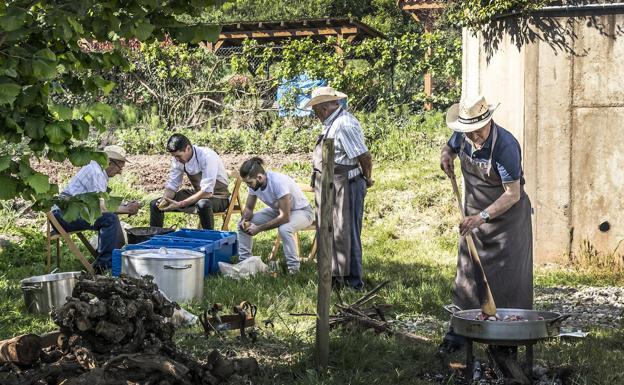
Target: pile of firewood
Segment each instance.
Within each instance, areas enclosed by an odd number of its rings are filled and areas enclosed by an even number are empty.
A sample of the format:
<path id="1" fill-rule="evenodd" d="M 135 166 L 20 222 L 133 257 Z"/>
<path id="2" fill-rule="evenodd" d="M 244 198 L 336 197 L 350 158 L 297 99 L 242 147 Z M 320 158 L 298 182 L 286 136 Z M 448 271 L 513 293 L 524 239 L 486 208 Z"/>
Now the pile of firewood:
<path id="1" fill-rule="evenodd" d="M 355 326 L 367 329 L 373 329 L 378 332 L 394 336 L 403 341 L 410 343 L 421 343 L 430 341 L 428 338 L 403 331 L 393 329 L 387 321 L 385 314 L 390 310 L 391 306 L 386 304 L 375 304 L 364 307 L 378 297 L 377 293 L 390 282 L 385 281 L 374 288 L 357 300 L 351 304 L 345 303 L 342 299 L 339 291 L 335 291 L 339 303 L 334 306 L 338 311 L 334 314 L 330 316 L 329 327 L 334 328 L 339 326 L 350 327 Z M 316 316 L 316 314 L 306 313 L 290 313 L 294 316 Z"/>
<path id="2" fill-rule="evenodd" d="M 81 276 L 66 304 L 52 312 L 52 319 L 59 327 L 59 331 L 42 336 L 28 335 L 0 342 L 0 384 L 6 385 L 29 384 L 97 385 L 130 384 L 186 385 L 197 384 L 213 385 L 232 380 L 242 380 L 258 371 L 258 364 L 254 358 L 226 359 L 214 350 L 201 361 L 197 361 L 178 349 L 173 342 L 174 326 L 166 319 L 172 316 L 178 305 L 165 298 L 149 276 L 139 279 L 124 276 L 117 278 Z"/>

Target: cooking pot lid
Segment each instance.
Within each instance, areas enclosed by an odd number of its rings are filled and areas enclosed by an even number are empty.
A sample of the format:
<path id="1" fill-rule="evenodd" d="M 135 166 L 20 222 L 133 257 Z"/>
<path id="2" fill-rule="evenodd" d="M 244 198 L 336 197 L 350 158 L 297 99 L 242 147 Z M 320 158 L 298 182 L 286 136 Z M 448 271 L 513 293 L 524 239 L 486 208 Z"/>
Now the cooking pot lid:
<path id="1" fill-rule="evenodd" d="M 122 256 L 126 256 L 131 258 L 150 259 L 165 259 L 169 260 L 174 259 L 191 259 L 204 258 L 204 253 L 196 251 L 183 249 L 161 247 L 158 249 L 153 249 L 131 250 L 122 252 Z"/>
<path id="2" fill-rule="evenodd" d="M 64 272 L 60 273 L 48 274 L 42 275 L 29 277 L 21 280 L 19 284 L 30 284 L 37 283 L 52 282 L 66 279 L 71 278 L 75 278 L 79 276 L 82 272 Z"/>
<path id="3" fill-rule="evenodd" d="M 151 226 L 149 227 L 137 227 L 131 228 L 126 230 L 126 232 L 135 236 L 149 236 L 160 235 L 170 233 L 175 230 L 172 228 L 166 228 Z"/>

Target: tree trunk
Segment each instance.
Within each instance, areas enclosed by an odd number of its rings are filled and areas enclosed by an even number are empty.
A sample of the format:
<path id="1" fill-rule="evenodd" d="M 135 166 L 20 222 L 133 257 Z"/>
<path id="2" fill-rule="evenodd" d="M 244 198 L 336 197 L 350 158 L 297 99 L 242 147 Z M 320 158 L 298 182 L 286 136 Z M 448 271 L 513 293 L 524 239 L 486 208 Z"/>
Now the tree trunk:
<path id="1" fill-rule="evenodd" d="M 8 362 L 21 365 L 29 365 L 37 361 L 39 358 L 42 346 L 42 342 L 39 336 L 32 334 L 28 334 L 13 338 L 8 340 L 0 341 L 0 362 Z"/>

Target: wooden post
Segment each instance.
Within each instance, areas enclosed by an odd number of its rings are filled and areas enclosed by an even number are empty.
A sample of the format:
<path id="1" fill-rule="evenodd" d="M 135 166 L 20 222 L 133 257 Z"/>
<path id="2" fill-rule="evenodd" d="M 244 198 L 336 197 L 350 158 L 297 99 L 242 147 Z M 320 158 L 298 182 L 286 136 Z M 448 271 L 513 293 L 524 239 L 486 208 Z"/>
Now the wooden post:
<path id="1" fill-rule="evenodd" d="M 334 140 L 330 138 L 324 140 L 322 150 L 323 166 L 322 173 L 319 228 L 318 238 L 319 240 L 319 246 L 317 258 L 318 274 L 319 274 L 317 308 L 316 341 L 316 362 L 319 369 L 326 368 L 328 364 L 329 354 L 329 317 L 331 290 L 331 277 L 332 261 L 334 252 L 333 247 L 333 222 L 334 188 L 333 182 L 334 176 Z"/>
<path id="2" fill-rule="evenodd" d="M 431 73 L 428 71 L 424 76 L 424 93 L 426 97 L 431 97 L 432 93 L 433 86 Z M 427 15 L 424 19 L 424 27 L 426 33 L 430 33 L 432 28 L 431 25 L 431 15 Z M 425 54 L 426 60 L 430 59 L 432 54 L 432 50 L 429 45 Z M 432 105 L 429 101 L 425 103 L 424 110 L 429 111 L 432 109 Z"/>

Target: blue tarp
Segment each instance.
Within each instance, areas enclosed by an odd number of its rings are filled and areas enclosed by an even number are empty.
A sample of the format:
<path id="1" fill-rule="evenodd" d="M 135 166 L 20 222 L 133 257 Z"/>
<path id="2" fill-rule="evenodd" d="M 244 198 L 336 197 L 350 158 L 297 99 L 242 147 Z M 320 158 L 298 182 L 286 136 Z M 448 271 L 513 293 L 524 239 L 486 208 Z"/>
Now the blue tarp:
<path id="1" fill-rule="evenodd" d="M 312 114 L 312 110 L 306 110 L 303 108 L 310 99 L 310 95 L 313 89 L 319 87 L 327 85 L 327 81 L 311 79 L 305 74 L 302 74 L 297 77 L 287 81 L 283 81 L 278 87 L 276 97 L 276 101 L 279 107 L 278 114 L 280 117 L 291 116 L 308 116 Z M 283 106 L 284 99 L 288 100 L 294 94 L 295 100 L 295 108 L 290 108 Z"/>

